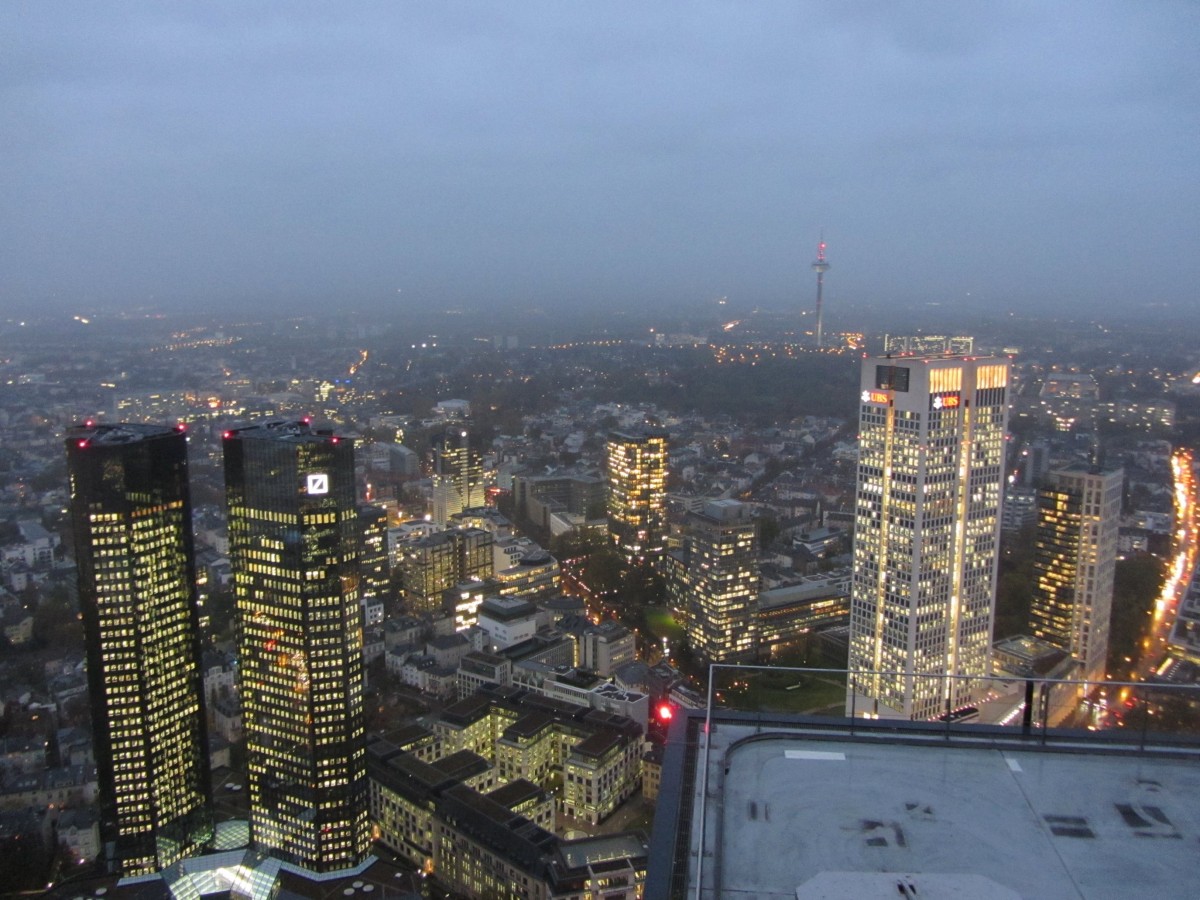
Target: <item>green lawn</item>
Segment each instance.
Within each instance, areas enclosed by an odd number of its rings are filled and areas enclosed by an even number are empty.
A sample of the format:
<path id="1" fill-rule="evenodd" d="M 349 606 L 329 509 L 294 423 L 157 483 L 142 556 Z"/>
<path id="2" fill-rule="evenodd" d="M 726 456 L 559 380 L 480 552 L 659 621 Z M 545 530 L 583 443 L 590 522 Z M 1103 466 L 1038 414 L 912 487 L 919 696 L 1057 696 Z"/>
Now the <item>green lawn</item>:
<path id="1" fill-rule="evenodd" d="M 763 671 L 732 674 L 728 677 L 736 681 L 720 686 L 721 705 L 735 709 L 785 712 L 818 713 L 835 706 L 840 710 L 845 699 L 845 677 L 839 673 L 807 673 L 791 670 L 777 672 Z"/>
<path id="2" fill-rule="evenodd" d="M 683 626 L 676 622 L 670 609 L 666 607 L 647 607 L 644 612 L 645 628 L 656 640 L 665 637 L 674 642 L 683 640 L 685 633 Z"/>

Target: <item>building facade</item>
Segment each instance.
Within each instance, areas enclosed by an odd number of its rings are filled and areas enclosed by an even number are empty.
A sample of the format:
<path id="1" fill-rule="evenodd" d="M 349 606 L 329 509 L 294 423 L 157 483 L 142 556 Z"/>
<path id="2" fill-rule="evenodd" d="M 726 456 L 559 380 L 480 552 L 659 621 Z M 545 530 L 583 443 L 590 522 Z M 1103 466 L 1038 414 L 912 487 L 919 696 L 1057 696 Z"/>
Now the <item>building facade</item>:
<path id="1" fill-rule="evenodd" d="M 224 450 L 230 545 L 239 622 L 239 674 L 245 732 L 252 841 L 257 849 L 318 873 L 356 866 L 369 851 L 363 697 L 362 617 L 359 603 L 360 543 L 352 442 L 299 422 L 272 422 L 225 433 Z"/>
<path id="2" fill-rule="evenodd" d="M 1081 666 L 1084 681 L 1103 681 L 1105 673 L 1124 478 L 1123 470 L 1092 468 L 1083 465 L 1051 471 L 1047 484 L 1038 491 L 1038 518 L 1034 563 L 1035 586 L 1031 606 L 1031 628 L 1033 635 L 1070 654 Z"/>
<path id="3" fill-rule="evenodd" d="M 617 549 L 629 560 L 653 560 L 661 556 L 664 547 L 666 527 L 666 484 L 668 460 L 667 432 L 647 429 L 635 432 L 611 432 L 607 440 L 606 471 L 608 486 L 607 504 L 610 536 Z"/>
<path id="4" fill-rule="evenodd" d="M 1007 418 L 1008 361 L 1004 359 L 959 357 L 864 358 L 861 377 L 859 449 L 850 623 L 848 713 L 926 720 L 977 701 L 989 671 Z"/>
<path id="5" fill-rule="evenodd" d="M 434 440 L 433 493 L 433 522 L 439 528 L 446 528 L 451 517 L 469 508 L 484 506 L 486 501 L 482 461 L 478 450 L 471 446 L 469 430 L 460 423 L 449 427 Z"/>
<path id="6" fill-rule="evenodd" d="M 404 544 L 398 550 L 398 564 L 402 574 L 404 599 L 408 613 L 415 615 L 435 615 L 441 612 L 445 598 L 445 592 L 463 583 L 483 581 L 492 577 L 494 562 L 492 550 L 493 538 L 490 533 L 476 527 L 439 531 Z"/>
<path id="7" fill-rule="evenodd" d="M 748 505 L 734 500 L 707 501 L 702 512 L 688 514 L 686 521 L 686 586 L 688 639 L 693 650 L 711 662 L 752 662 L 757 654 L 759 575 L 756 552 L 756 530 Z"/>
<path id="8" fill-rule="evenodd" d="M 131 424 L 80 426 L 68 431 L 66 442 L 81 608 L 85 635 L 100 803 L 100 833 L 109 866 L 133 877 L 160 870 L 203 848 L 213 833 L 191 517 L 186 439 L 183 429 Z"/>
<path id="9" fill-rule="evenodd" d="M 364 614 L 364 622 L 368 625 L 382 624 L 385 600 L 390 594 L 391 570 L 388 543 L 388 511 L 380 506 L 366 505 L 359 508 L 359 520 L 361 540 L 360 563 L 361 572 L 360 599 Z"/>

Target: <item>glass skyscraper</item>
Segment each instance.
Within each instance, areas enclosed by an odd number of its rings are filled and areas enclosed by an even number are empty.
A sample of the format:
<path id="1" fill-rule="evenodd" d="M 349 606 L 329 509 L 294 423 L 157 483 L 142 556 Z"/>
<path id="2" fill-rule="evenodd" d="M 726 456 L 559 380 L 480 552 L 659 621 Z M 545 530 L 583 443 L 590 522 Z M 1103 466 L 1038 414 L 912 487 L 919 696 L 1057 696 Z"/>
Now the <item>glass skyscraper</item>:
<path id="1" fill-rule="evenodd" d="M 1033 635 L 1067 652 L 1080 663 L 1082 677 L 1089 681 L 1103 681 L 1106 668 L 1124 474 L 1123 470 L 1079 465 L 1051 472 L 1047 483 L 1038 492 L 1038 518 L 1034 564 L 1035 582 L 1029 622 Z"/>
<path id="2" fill-rule="evenodd" d="M 861 373 L 860 418 L 849 657 L 848 713 L 927 719 L 978 701 L 990 664 L 1007 415 L 1008 360 L 987 357 L 905 357 L 864 359 Z"/>
<path id="3" fill-rule="evenodd" d="M 273 422 L 225 432 L 224 453 L 230 548 L 239 621 L 239 672 L 245 731 L 252 842 L 257 849 L 318 873 L 355 866 L 368 854 L 369 842 L 363 696 L 362 621 L 359 602 L 360 544 L 352 441 L 310 427 L 306 422 Z"/>
<path id="4" fill-rule="evenodd" d="M 186 441 L 184 429 L 137 424 L 87 425 L 70 428 L 66 440 L 73 523 L 95 740 L 102 842 L 109 867 L 128 876 L 152 874 L 202 849 L 213 833 L 202 681 Z"/>
<path id="5" fill-rule="evenodd" d="M 478 449 L 471 446 L 469 430 L 460 423 L 449 427 L 434 439 L 433 506 L 433 522 L 439 528 L 445 528 L 451 517 L 467 509 L 483 506 L 486 501 L 482 460 Z"/>

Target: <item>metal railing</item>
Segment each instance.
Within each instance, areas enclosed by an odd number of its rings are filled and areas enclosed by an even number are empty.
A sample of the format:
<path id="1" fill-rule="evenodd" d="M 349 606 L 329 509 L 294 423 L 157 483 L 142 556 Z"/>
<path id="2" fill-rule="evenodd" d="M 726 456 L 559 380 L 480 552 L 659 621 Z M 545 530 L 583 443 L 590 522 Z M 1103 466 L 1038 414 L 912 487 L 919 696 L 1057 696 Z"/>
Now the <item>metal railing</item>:
<path id="1" fill-rule="evenodd" d="M 966 724 L 1029 734 L 1059 729 L 1078 740 L 1079 732 L 1094 732 L 1098 740 L 1115 736 L 1123 742 L 1200 742 L 1200 686 L 1147 682 L 1084 681 L 998 675 L 989 676 L 927 675 L 899 672 L 718 664 L 710 666 L 708 705 L 710 709 L 850 719 L 850 725 L 865 720 L 900 723 L 926 723 L 953 731 Z"/>
<path id="2" fill-rule="evenodd" d="M 734 716 L 740 724 L 764 729 L 805 727 L 867 738 L 959 741 L 977 746 L 979 741 L 1064 749 L 1088 748 L 1125 753 L 1176 751 L 1200 754 L 1200 686 L 1145 682 L 1094 682 L 1011 676 L 956 676 L 814 668 L 715 664 L 710 667 L 703 723 L 693 745 L 699 770 L 698 815 L 687 817 L 696 824 L 694 898 L 700 900 L 703 891 L 708 810 L 711 737 L 720 722 Z M 909 697 L 922 700 L 916 706 L 933 714 L 915 717 Z M 878 690 L 882 686 L 900 686 L 900 691 Z"/>

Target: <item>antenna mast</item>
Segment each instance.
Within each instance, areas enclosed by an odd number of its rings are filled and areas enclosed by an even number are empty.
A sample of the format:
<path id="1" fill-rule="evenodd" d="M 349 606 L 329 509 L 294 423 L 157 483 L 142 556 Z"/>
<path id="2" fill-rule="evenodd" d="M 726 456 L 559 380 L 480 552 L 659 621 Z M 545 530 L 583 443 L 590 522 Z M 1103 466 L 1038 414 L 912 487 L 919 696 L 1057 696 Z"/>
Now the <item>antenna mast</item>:
<path id="1" fill-rule="evenodd" d="M 818 245 L 816 260 L 812 264 L 812 268 L 817 274 L 816 319 L 816 345 L 818 350 L 823 349 L 823 274 L 831 268 L 825 257 L 826 244 L 822 237 Z"/>

